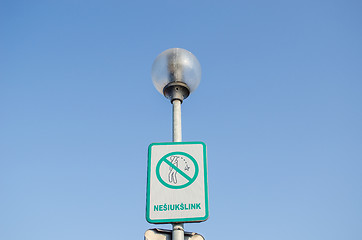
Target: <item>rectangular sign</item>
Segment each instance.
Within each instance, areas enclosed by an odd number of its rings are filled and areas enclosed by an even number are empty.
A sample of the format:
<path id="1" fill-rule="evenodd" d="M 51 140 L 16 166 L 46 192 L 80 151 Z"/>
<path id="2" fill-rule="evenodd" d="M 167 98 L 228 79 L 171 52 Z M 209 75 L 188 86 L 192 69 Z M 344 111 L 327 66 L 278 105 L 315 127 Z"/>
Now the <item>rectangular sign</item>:
<path id="1" fill-rule="evenodd" d="M 153 223 L 190 222 L 199 222 L 207 220 L 209 215 L 208 202 L 207 168 L 206 151 L 206 145 L 202 142 L 171 142 L 167 143 L 153 143 L 149 146 L 148 155 L 147 201 L 146 206 L 146 218 L 148 222 Z"/>

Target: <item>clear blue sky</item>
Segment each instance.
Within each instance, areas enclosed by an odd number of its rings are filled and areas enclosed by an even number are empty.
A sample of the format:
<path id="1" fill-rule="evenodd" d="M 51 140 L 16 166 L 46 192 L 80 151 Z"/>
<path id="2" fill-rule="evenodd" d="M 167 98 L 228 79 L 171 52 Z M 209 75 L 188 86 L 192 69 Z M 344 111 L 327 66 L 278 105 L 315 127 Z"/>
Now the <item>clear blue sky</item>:
<path id="1" fill-rule="evenodd" d="M 292 1 L 88 1 L 81 0 L 49 1 L 0 1 L 0 240 L 97 240 L 142 239 L 146 230 L 153 227 L 170 228 L 170 225 L 151 225 L 145 221 L 147 150 L 149 143 L 171 141 L 171 104 L 153 88 L 150 74 L 153 61 L 160 52 L 173 47 L 185 48 L 195 54 L 201 63 L 203 73 L 200 87 L 182 104 L 184 141 L 204 141 L 208 147 L 210 207 L 210 219 L 204 223 L 184 225 L 186 230 L 201 233 L 207 240 L 228 239 L 263 240 L 362 240 L 362 1 L 324 1 L 314 0 Z"/>

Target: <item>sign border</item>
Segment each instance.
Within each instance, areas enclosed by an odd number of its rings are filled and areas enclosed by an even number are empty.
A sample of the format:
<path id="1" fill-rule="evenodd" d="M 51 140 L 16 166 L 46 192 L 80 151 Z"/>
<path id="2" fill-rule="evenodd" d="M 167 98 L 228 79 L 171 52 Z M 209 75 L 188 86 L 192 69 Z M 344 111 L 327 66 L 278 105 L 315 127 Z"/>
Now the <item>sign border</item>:
<path id="1" fill-rule="evenodd" d="M 169 223 L 176 223 L 180 222 L 184 223 L 189 222 L 199 222 L 206 221 L 209 216 L 209 209 L 208 192 L 207 169 L 207 156 L 206 145 L 204 142 L 197 141 L 193 142 L 171 142 L 155 143 L 151 143 L 148 148 L 148 161 L 147 178 L 147 182 L 146 205 L 146 220 L 150 223 L 162 224 Z M 201 144 L 203 147 L 203 158 L 204 170 L 205 204 L 205 216 L 201 217 L 189 218 L 167 219 L 158 219 L 154 220 L 150 219 L 150 192 L 151 162 L 151 150 L 153 146 L 158 145 L 189 145 L 192 144 Z"/>

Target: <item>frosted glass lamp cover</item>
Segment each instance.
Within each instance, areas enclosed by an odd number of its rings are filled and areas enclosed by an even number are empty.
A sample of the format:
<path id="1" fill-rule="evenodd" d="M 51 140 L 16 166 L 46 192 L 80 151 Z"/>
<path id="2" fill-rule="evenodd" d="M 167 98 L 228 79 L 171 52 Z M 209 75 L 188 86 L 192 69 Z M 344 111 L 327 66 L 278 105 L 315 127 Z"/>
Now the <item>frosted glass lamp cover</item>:
<path id="1" fill-rule="evenodd" d="M 199 62 L 195 56 L 190 52 L 184 49 L 180 48 L 171 48 L 159 54 L 153 63 L 152 68 L 152 80 L 155 87 L 163 96 L 164 92 L 164 89 L 166 85 L 172 82 L 181 82 L 187 85 L 190 91 L 193 92 L 197 88 L 200 83 L 201 79 L 201 67 Z"/>

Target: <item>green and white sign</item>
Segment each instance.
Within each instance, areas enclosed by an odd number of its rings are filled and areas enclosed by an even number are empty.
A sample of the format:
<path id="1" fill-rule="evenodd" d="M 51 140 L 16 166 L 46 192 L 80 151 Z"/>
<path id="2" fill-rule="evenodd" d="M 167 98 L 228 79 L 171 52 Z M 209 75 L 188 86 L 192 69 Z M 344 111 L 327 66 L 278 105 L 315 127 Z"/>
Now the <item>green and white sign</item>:
<path id="1" fill-rule="evenodd" d="M 154 143 L 149 146 L 148 167 L 146 217 L 147 221 L 151 223 L 193 222 L 206 221 L 209 215 L 208 202 L 207 168 L 206 151 L 206 145 L 202 142 L 170 142 L 168 143 Z"/>

